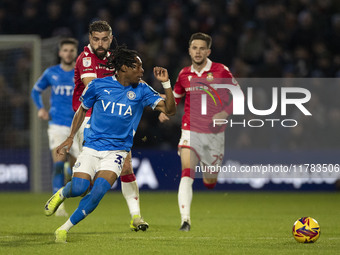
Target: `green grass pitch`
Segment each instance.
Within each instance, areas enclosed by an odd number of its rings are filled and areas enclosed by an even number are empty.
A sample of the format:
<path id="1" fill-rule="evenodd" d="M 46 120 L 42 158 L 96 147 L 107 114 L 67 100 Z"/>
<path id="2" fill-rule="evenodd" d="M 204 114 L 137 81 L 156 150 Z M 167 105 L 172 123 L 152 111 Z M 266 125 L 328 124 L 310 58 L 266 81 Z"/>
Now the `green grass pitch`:
<path id="1" fill-rule="evenodd" d="M 68 233 L 68 244 L 55 244 L 53 234 L 56 228 L 65 222 L 67 218 L 54 216 L 46 217 L 43 213 L 43 207 L 50 194 L 14 193 L 0 193 L 0 254 L 73 254 L 228 254 L 339 254 L 340 248 L 340 193 L 297 193 L 237 192 L 194 192 L 194 198 L 192 206 L 192 231 L 185 233 L 179 231 L 180 219 L 177 203 L 177 192 L 141 192 L 141 203 L 142 213 L 146 221 L 150 224 L 150 228 L 145 232 L 133 232 L 129 230 L 129 222 L 130 218 L 126 204 L 120 192 L 109 192 L 103 199 L 95 211 Z M 300 244 L 295 241 L 291 232 L 294 221 L 303 216 L 311 216 L 318 221 L 321 227 L 321 234 L 319 239 L 316 243 L 308 244 Z M 80 198 L 66 200 L 67 212 L 72 212 L 77 206 Z"/>

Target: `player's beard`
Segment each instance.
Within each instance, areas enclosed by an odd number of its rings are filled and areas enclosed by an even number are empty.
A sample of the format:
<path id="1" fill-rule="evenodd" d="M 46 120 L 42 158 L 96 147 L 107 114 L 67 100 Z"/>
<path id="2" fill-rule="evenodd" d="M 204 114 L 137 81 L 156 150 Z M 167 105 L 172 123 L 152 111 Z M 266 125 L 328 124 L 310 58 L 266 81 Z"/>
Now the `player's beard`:
<path id="1" fill-rule="evenodd" d="M 95 55 L 100 59 L 103 59 L 107 54 L 107 50 L 101 47 L 100 47 L 95 50 L 94 51 Z M 98 52 L 98 50 L 105 50 L 102 52 Z"/>

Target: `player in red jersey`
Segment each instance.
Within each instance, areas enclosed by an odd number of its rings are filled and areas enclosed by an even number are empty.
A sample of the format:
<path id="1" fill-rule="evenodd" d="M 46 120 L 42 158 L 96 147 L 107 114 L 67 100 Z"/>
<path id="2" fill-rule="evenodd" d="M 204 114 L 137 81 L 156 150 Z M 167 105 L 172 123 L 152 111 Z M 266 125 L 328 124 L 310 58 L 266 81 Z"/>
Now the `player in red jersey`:
<path id="1" fill-rule="evenodd" d="M 105 21 L 96 21 L 89 25 L 89 45 L 84 47 L 84 51 L 77 58 L 75 70 L 75 86 L 72 105 L 74 110 L 77 111 L 81 103 L 79 99 L 87 85 L 95 78 L 102 78 L 106 76 L 111 75 L 114 70 L 106 68 L 102 65 L 107 63 L 107 58 L 110 54 L 109 49 L 113 39 L 112 30 L 109 24 Z M 121 179 L 122 193 L 127 202 L 132 219 L 130 225 L 130 229 L 137 231 L 140 229 L 147 229 L 148 225 L 141 216 L 139 201 L 139 190 L 133 170 L 131 160 L 131 151 L 125 160 L 122 172 L 120 177 Z M 87 123 L 90 118 L 93 109 L 87 111 L 85 119 L 75 138 L 81 149 L 86 130 L 89 124 Z"/>
<path id="2" fill-rule="evenodd" d="M 193 193 L 192 186 L 195 176 L 195 168 L 200 161 L 202 169 L 207 166 L 220 166 L 224 156 L 224 131 L 227 125 L 223 125 L 214 127 L 213 123 L 213 119 L 222 119 L 226 120 L 232 112 L 232 98 L 228 89 L 221 89 L 215 90 L 208 84 L 218 83 L 221 79 L 236 86 L 239 86 L 227 67 L 222 64 L 213 62 L 208 57 L 211 52 L 212 39 L 209 35 L 202 33 L 194 33 L 189 40 L 189 54 L 193 65 L 183 68 L 180 72 L 174 87 L 174 94 L 177 105 L 185 95 L 184 115 L 182 119 L 182 133 L 178 147 L 181 160 L 182 172 L 182 176 L 179 187 L 178 196 L 178 201 L 181 217 L 181 231 L 189 231 L 191 226 L 190 213 L 190 209 Z M 203 183 L 209 189 L 214 188 L 217 182 L 217 176 L 218 172 L 203 171 Z M 211 98 L 208 98 L 206 114 L 202 116 L 201 95 L 206 92 L 212 94 L 218 94 L 219 102 L 215 104 Z M 161 113 L 159 117 L 160 121 L 163 122 L 169 119 L 165 114 Z"/>

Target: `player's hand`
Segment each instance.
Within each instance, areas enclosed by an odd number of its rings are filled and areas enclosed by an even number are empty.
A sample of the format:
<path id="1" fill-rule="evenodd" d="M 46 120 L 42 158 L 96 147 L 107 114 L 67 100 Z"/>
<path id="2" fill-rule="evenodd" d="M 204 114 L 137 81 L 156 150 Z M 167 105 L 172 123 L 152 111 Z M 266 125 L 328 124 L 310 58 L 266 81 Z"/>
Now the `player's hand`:
<path id="1" fill-rule="evenodd" d="M 38 113 L 38 117 L 41 119 L 45 120 L 49 120 L 49 114 L 44 108 L 40 108 L 42 109 L 39 109 Z"/>
<path id="2" fill-rule="evenodd" d="M 165 114 L 162 112 L 161 112 L 158 117 L 158 118 L 161 123 L 163 123 L 169 120 L 169 117 Z"/>
<path id="3" fill-rule="evenodd" d="M 65 151 L 67 153 L 69 153 L 71 147 L 73 143 L 73 139 L 72 137 L 68 137 L 65 141 L 56 148 L 57 156 L 61 156 L 65 155 Z M 66 147 L 66 151 L 65 149 Z"/>
<path id="4" fill-rule="evenodd" d="M 167 69 L 160 67 L 154 67 L 153 71 L 154 73 L 155 78 L 159 81 L 161 82 L 165 82 L 169 80 L 169 77 Z"/>
<path id="5" fill-rule="evenodd" d="M 218 113 L 217 112 L 214 116 L 213 114 L 212 121 L 215 119 L 227 119 L 229 115 L 228 114 L 226 111 L 222 111 Z M 220 124 L 215 124 L 218 125 Z"/>

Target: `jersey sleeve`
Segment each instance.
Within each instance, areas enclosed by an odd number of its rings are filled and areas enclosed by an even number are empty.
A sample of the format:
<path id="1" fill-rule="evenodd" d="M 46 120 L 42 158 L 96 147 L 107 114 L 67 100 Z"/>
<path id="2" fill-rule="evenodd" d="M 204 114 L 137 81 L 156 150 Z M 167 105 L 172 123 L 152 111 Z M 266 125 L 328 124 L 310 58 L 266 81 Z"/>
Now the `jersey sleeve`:
<path id="1" fill-rule="evenodd" d="M 39 78 L 37 82 L 35 84 L 32 90 L 31 95 L 32 98 L 34 102 L 38 109 L 40 109 L 44 107 L 41 94 L 43 90 L 45 90 L 50 84 L 48 79 L 49 73 L 49 69 L 48 69 L 44 71 L 44 72 Z"/>
<path id="2" fill-rule="evenodd" d="M 165 100 L 159 95 L 160 94 L 148 85 L 145 83 L 144 82 L 143 91 L 144 95 L 143 102 L 143 107 L 149 106 L 153 109 L 155 109 L 155 108 L 160 101 Z"/>
<path id="3" fill-rule="evenodd" d="M 176 82 L 174 86 L 174 88 L 173 92 L 176 104 L 177 106 L 180 101 L 181 101 L 182 97 L 184 97 L 185 93 L 185 90 L 181 83 L 181 79 L 183 74 L 183 70 L 182 69 L 178 76 Z"/>
<path id="4" fill-rule="evenodd" d="M 82 107 L 87 110 L 93 107 L 94 104 L 96 100 L 96 88 L 94 80 L 93 82 L 92 80 L 84 90 L 80 98 L 81 104 Z"/>

